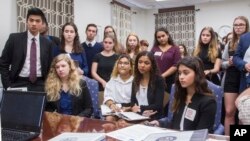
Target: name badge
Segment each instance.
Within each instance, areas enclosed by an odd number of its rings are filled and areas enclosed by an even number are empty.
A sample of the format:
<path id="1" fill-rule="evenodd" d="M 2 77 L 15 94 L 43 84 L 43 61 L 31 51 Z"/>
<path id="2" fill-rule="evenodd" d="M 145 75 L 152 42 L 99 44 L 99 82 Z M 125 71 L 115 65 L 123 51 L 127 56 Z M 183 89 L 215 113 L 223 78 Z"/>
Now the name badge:
<path id="1" fill-rule="evenodd" d="M 155 52 L 154 55 L 157 56 L 161 56 L 162 54 L 162 52 Z"/>
<path id="2" fill-rule="evenodd" d="M 196 114 L 196 110 L 189 108 L 188 107 L 185 114 L 185 118 L 190 120 L 193 121 L 194 121 L 195 116 Z"/>

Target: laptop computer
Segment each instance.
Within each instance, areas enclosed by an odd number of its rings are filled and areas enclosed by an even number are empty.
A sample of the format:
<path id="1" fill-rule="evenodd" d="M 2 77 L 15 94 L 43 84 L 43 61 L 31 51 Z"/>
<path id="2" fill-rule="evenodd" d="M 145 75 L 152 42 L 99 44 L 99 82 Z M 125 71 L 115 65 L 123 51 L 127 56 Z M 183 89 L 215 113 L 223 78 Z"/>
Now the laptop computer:
<path id="1" fill-rule="evenodd" d="M 39 136 L 41 128 L 43 112 L 44 110 L 46 98 L 46 93 L 42 92 L 38 92 L 28 91 L 25 92 L 21 91 L 3 91 L 3 93 L 1 105 L 1 116 L 2 136 L 2 140 L 5 141 L 27 141 Z"/>

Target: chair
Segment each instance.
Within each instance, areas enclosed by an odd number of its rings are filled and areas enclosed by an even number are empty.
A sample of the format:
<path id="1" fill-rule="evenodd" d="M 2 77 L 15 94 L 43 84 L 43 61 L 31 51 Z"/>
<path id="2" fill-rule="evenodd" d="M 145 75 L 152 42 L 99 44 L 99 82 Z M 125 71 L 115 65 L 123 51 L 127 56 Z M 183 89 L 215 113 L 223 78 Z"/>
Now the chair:
<path id="1" fill-rule="evenodd" d="M 216 98 L 217 106 L 215 118 L 214 129 L 214 134 L 216 134 L 223 135 L 224 133 L 224 127 L 221 123 L 221 117 L 222 103 L 223 93 L 224 95 L 223 88 L 222 90 L 221 86 L 216 85 L 209 81 L 206 82 L 208 82 L 208 86 L 211 90 L 212 91 Z M 174 83 L 171 88 L 170 98 L 169 99 L 168 116 L 167 116 L 170 121 L 173 117 L 173 113 L 171 111 L 171 106 L 173 102 L 174 98 L 174 94 L 175 90 Z"/>
<path id="2" fill-rule="evenodd" d="M 224 133 L 224 127 L 221 123 L 221 119 L 222 105 L 222 100 L 224 92 L 223 91 L 222 87 L 213 83 L 209 81 L 206 82 L 208 82 L 208 86 L 215 95 L 217 104 L 217 108 L 215 117 L 214 130 L 214 134 L 218 134 L 223 135 Z"/>
<path id="3" fill-rule="evenodd" d="M 94 109 L 92 117 L 97 118 L 99 119 L 100 117 L 99 102 L 99 86 L 97 81 L 93 79 L 87 78 L 89 77 L 84 76 L 84 78 L 83 78 L 86 82 L 89 92 L 91 96 L 93 107 L 93 111 Z"/>
<path id="4" fill-rule="evenodd" d="M 165 91 L 164 93 L 163 104 L 163 110 L 162 108 L 163 112 L 162 111 L 163 114 L 163 118 L 165 114 L 166 115 L 168 110 L 169 98 L 170 94 Z"/>

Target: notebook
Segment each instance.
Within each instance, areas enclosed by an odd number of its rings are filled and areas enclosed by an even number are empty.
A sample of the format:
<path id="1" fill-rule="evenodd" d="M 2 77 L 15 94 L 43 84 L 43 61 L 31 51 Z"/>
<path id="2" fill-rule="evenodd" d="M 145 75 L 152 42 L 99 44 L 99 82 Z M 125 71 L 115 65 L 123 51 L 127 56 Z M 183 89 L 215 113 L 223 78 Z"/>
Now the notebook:
<path id="1" fill-rule="evenodd" d="M 46 93 L 42 92 L 35 92 L 29 91 L 25 92 L 21 91 L 3 91 L 3 94 L 1 106 L 1 116 L 2 136 L 2 140 L 5 141 L 13 141 L 11 140 L 20 141 L 27 141 L 39 136 L 41 128 L 43 112 L 44 110 L 46 98 Z"/>

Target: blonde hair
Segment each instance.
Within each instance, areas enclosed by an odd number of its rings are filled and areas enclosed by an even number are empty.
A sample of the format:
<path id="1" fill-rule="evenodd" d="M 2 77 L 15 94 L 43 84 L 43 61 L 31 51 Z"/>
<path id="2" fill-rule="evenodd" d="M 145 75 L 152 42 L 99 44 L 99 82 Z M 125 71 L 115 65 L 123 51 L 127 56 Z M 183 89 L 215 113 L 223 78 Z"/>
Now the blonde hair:
<path id="1" fill-rule="evenodd" d="M 194 51 L 193 55 L 199 57 L 199 55 L 202 49 L 202 47 L 201 47 L 203 43 L 202 42 L 201 38 L 202 34 L 203 31 L 208 30 L 211 35 L 211 39 L 209 43 L 208 50 L 208 54 L 209 60 L 213 63 L 215 63 L 216 59 L 218 56 L 217 40 L 216 37 L 215 33 L 212 27 L 205 27 L 201 30 L 199 40 L 197 45 Z"/>
<path id="2" fill-rule="evenodd" d="M 76 66 L 74 61 L 66 54 L 60 54 L 53 59 L 48 76 L 45 83 L 45 90 L 47 93 L 47 97 L 49 101 L 56 101 L 60 99 L 60 93 L 62 85 L 62 83 L 56 71 L 56 64 L 61 61 L 64 61 L 68 63 L 70 69 L 68 81 L 69 93 L 76 96 L 79 96 L 81 92 L 81 88 L 80 83 L 81 78 L 79 74 L 78 75 L 78 70 Z"/>
<path id="3" fill-rule="evenodd" d="M 130 73 L 130 75 L 133 75 L 134 69 L 133 65 L 133 61 L 129 55 L 127 54 L 124 54 L 120 55 L 116 62 L 112 71 L 111 77 L 115 77 L 114 78 L 118 77 L 119 72 L 118 69 L 118 65 L 119 61 L 123 58 L 126 58 L 129 62 L 131 64 L 129 64 L 131 68 Z"/>
<path id="4" fill-rule="evenodd" d="M 127 37 L 126 42 L 126 53 L 131 53 L 132 49 L 131 51 L 131 48 L 128 43 L 129 37 L 132 36 L 136 37 L 137 41 L 137 46 L 135 48 L 135 54 L 136 56 L 139 52 L 140 46 L 140 41 L 138 36 L 134 33 L 130 33 Z"/>

